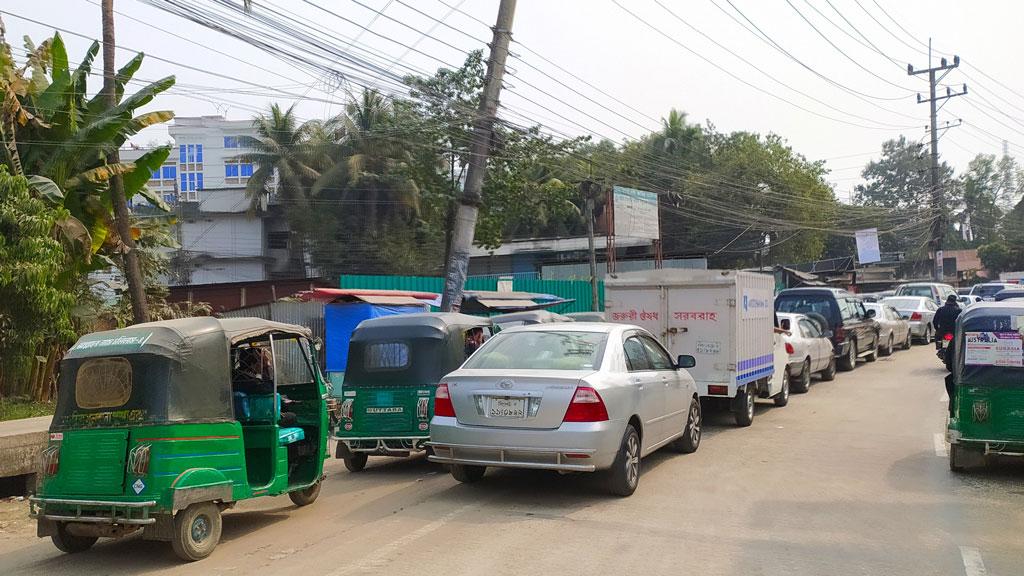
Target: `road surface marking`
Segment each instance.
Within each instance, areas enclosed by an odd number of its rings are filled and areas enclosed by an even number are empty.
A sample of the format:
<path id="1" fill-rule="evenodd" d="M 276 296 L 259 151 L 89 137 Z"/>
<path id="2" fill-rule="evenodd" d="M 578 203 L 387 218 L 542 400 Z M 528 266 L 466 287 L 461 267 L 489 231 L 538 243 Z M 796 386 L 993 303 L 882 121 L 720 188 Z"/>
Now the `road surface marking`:
<path id="1" fill-rule="evenodd" d="M 985 576 L 987 572 L 979 550 L 976 548 L 965 546 L 959 546 L 960 551 L 967 576 Z"/>
<path id="2" fill-rule="evenodd" d="M 940 457 L 947 457 L 948 455 L 947 448 L 944 435 L 943 433 L 935 433 L 933 437 L 934 443 L 934 448 L 936 455 Z"/>
<path id="3" fill-rule="evenodd" d="M 368 573 L 380 573 L 381 569 L 394 557 L 396 553 L 419 539 L 441 528 L 456 516 L 470 509 L 473 505 L 466 505 L 448 513 L 430 523 L 423 526 L 389 543 L 383 545 L 362 559 L 351 564 L 345 565 L 334 571 L 329 573 L 329 576 L 342 576 L 361 572 Z"/>
<path id="4" fill-rule="evenodd" d="M 944 404 L 948 404 L 949 400 L 949 397 L 947 392 L 945 391 L 944 390 L 939 399 L 939 402 Z"/>

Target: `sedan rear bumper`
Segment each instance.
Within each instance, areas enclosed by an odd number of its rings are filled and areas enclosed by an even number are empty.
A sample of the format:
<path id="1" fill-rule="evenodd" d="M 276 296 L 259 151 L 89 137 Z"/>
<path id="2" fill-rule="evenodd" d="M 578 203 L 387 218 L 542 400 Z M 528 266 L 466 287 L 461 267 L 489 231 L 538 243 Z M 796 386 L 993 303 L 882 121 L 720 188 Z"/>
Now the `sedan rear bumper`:
<path id="1" fill-rule="evenodd" d="M 427 443 L 435 452 L 427 458 L 437 463 L 517 468 L 542 469 L 572 472 L 592 472 L 610 467 L 614 461 L 625 429 L 625 421 L 611 421 L 588 423 L 563 423 L 558 429 L 550 430 L 523 429 L 519 428 L 470 426 L 459 424 L 455 418 L 435 417 L 431 424 L 431 441 Z"/>
<path id="2" fill-rule="evenodd" d="M 909 321 L 911 332 L 914 337 L 919 338 L 923 338 L 927 333 L 930 323 L 925 321 Z"/>

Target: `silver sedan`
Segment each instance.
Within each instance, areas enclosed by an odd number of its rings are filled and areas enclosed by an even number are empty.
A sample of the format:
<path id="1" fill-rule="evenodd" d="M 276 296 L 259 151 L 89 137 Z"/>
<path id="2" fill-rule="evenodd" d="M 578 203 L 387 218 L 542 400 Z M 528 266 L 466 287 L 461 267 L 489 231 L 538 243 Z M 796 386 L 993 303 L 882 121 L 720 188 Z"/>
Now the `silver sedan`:
<path id="1" fill-rule="evenodd" d="M 602 323 L 536 324 L 506 329 L 487 341 L 460 369 L 446 376 L 438 386 L 431 428 L 432 461 L 451 465 L 452 475 L 462 483 L 482 479 L 487 467 L 546 469 L 567 472 L 603 472 L 611 493 L 630 496 L 638 485 L 641 458 L 666 445 L 685 453 L 696 451 L 701 440 L 701 411 L 695 383 L 684 367 L 693 367 L 693 357 L 681 356 L 676 362 L 647 330 L 634 326 Z"/>
<path id="2" fill-rule="evenodd" d="M 884 299 L 882 302 L 891 306 L 898 311 L 901 316 L 909 322 L 913 339 L 926 343 L 930 342 L 933 338 L 934 332 L 932 321 L 938 308 L 931 298 L 919 296 L 897 296 Z"/>
<path id="3" fill-rule="evenodd" d="M 882 356 L 890 356 L 898 345 L 901 349 L 910 349 L 912 342 L 912 333 L 910 321 L 904 318 L 901 313 L 894 308 L 888 303 L 883 302 L 879 303 L 865 303 L 866 309 L 875 311 L 875 319 L 879 325 L 879 339 L 881 343 L 879 349 Z"/>

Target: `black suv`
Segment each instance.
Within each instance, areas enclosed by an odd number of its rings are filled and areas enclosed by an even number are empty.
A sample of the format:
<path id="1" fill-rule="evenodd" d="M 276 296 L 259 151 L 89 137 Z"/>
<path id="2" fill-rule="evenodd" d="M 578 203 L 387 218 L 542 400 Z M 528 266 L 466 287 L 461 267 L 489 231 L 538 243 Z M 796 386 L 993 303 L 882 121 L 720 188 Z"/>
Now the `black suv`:
<path id="1" fill-rule="evenodd" d="M 862 301 L 853 294 L 844 290 L 828 288 L 794 288 L 781 291 L 775 298 L 775 308 L 776 312 L 801 313 L 812 317 L 819 316 L 825 321 L 826 336 L 831 339 L 839 370 L 849 371 L 855 369 L 857 357 L 863 357 L 870 362 L 877 360 L 879 327 L 874 319 L 874 311 L 866 310 Z"/>

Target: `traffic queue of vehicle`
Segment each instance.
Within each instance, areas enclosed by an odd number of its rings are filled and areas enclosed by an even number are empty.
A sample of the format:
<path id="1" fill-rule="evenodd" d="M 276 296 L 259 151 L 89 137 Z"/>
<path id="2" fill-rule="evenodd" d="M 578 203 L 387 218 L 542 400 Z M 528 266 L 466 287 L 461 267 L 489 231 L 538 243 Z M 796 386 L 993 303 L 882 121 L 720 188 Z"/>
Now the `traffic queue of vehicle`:
<path id="1" fill-rule="evenodd" d="M 950 467 L 957 471 L 983 462 L 991 454 L 1024 454 L 1021 383 L 1024 379 L 1024 300 L 976 303 L 947 326 L 913 329 L 922 308 L 905 309 L 903 300 L 932 299 L 921 286 L 868 305 L 851 292 L 828 288 L 800 288 L 775 292 L 772 276 L 736 270 L 655 270 L 610 276 L 606 282 L 606 311 L 573 317 L 533 311 L 488 318 L 454 313 L 413 313 L 363 320 L 350 335 L 347 371 L 340 389 L 331 390 L 316 361 L 318 345 L 307 328 L 252 318 L 196 318 L 149 323 L 83 336 L 63 358 L 57 410 L 51 425 L 38 492 L 29 501 L 40 534 L 68 554 L 85 551 L 101 537 L 121 537 L 140 531 L 143 539 L 169 541 L 179 557 L 190 562 L 210 555 L 220 539 L 221 513 L 243 499 L 286 494 L 299 506 L 311 504 L 319 494 L 330 437 L 349 471 L 361 472 L 370 455 L 402 457 L 424 450 L 430 461 L 446 465 L 458 482 L 478 482 L 490 466 L 601 474 L 610 493 L 627 497 L 639 487 L 642 458 L 664 447 L 686 454 L 700 448 L 704 410 L 728 409 L 739 427 L 752 425 L 757 398 L 786 407 L 791 392 L 808 393 L 815 373 L 823 381 L 911 345 L 915 338 L 950 332 Z M 928 294 L 946 294 L 929 286 Z"/>

